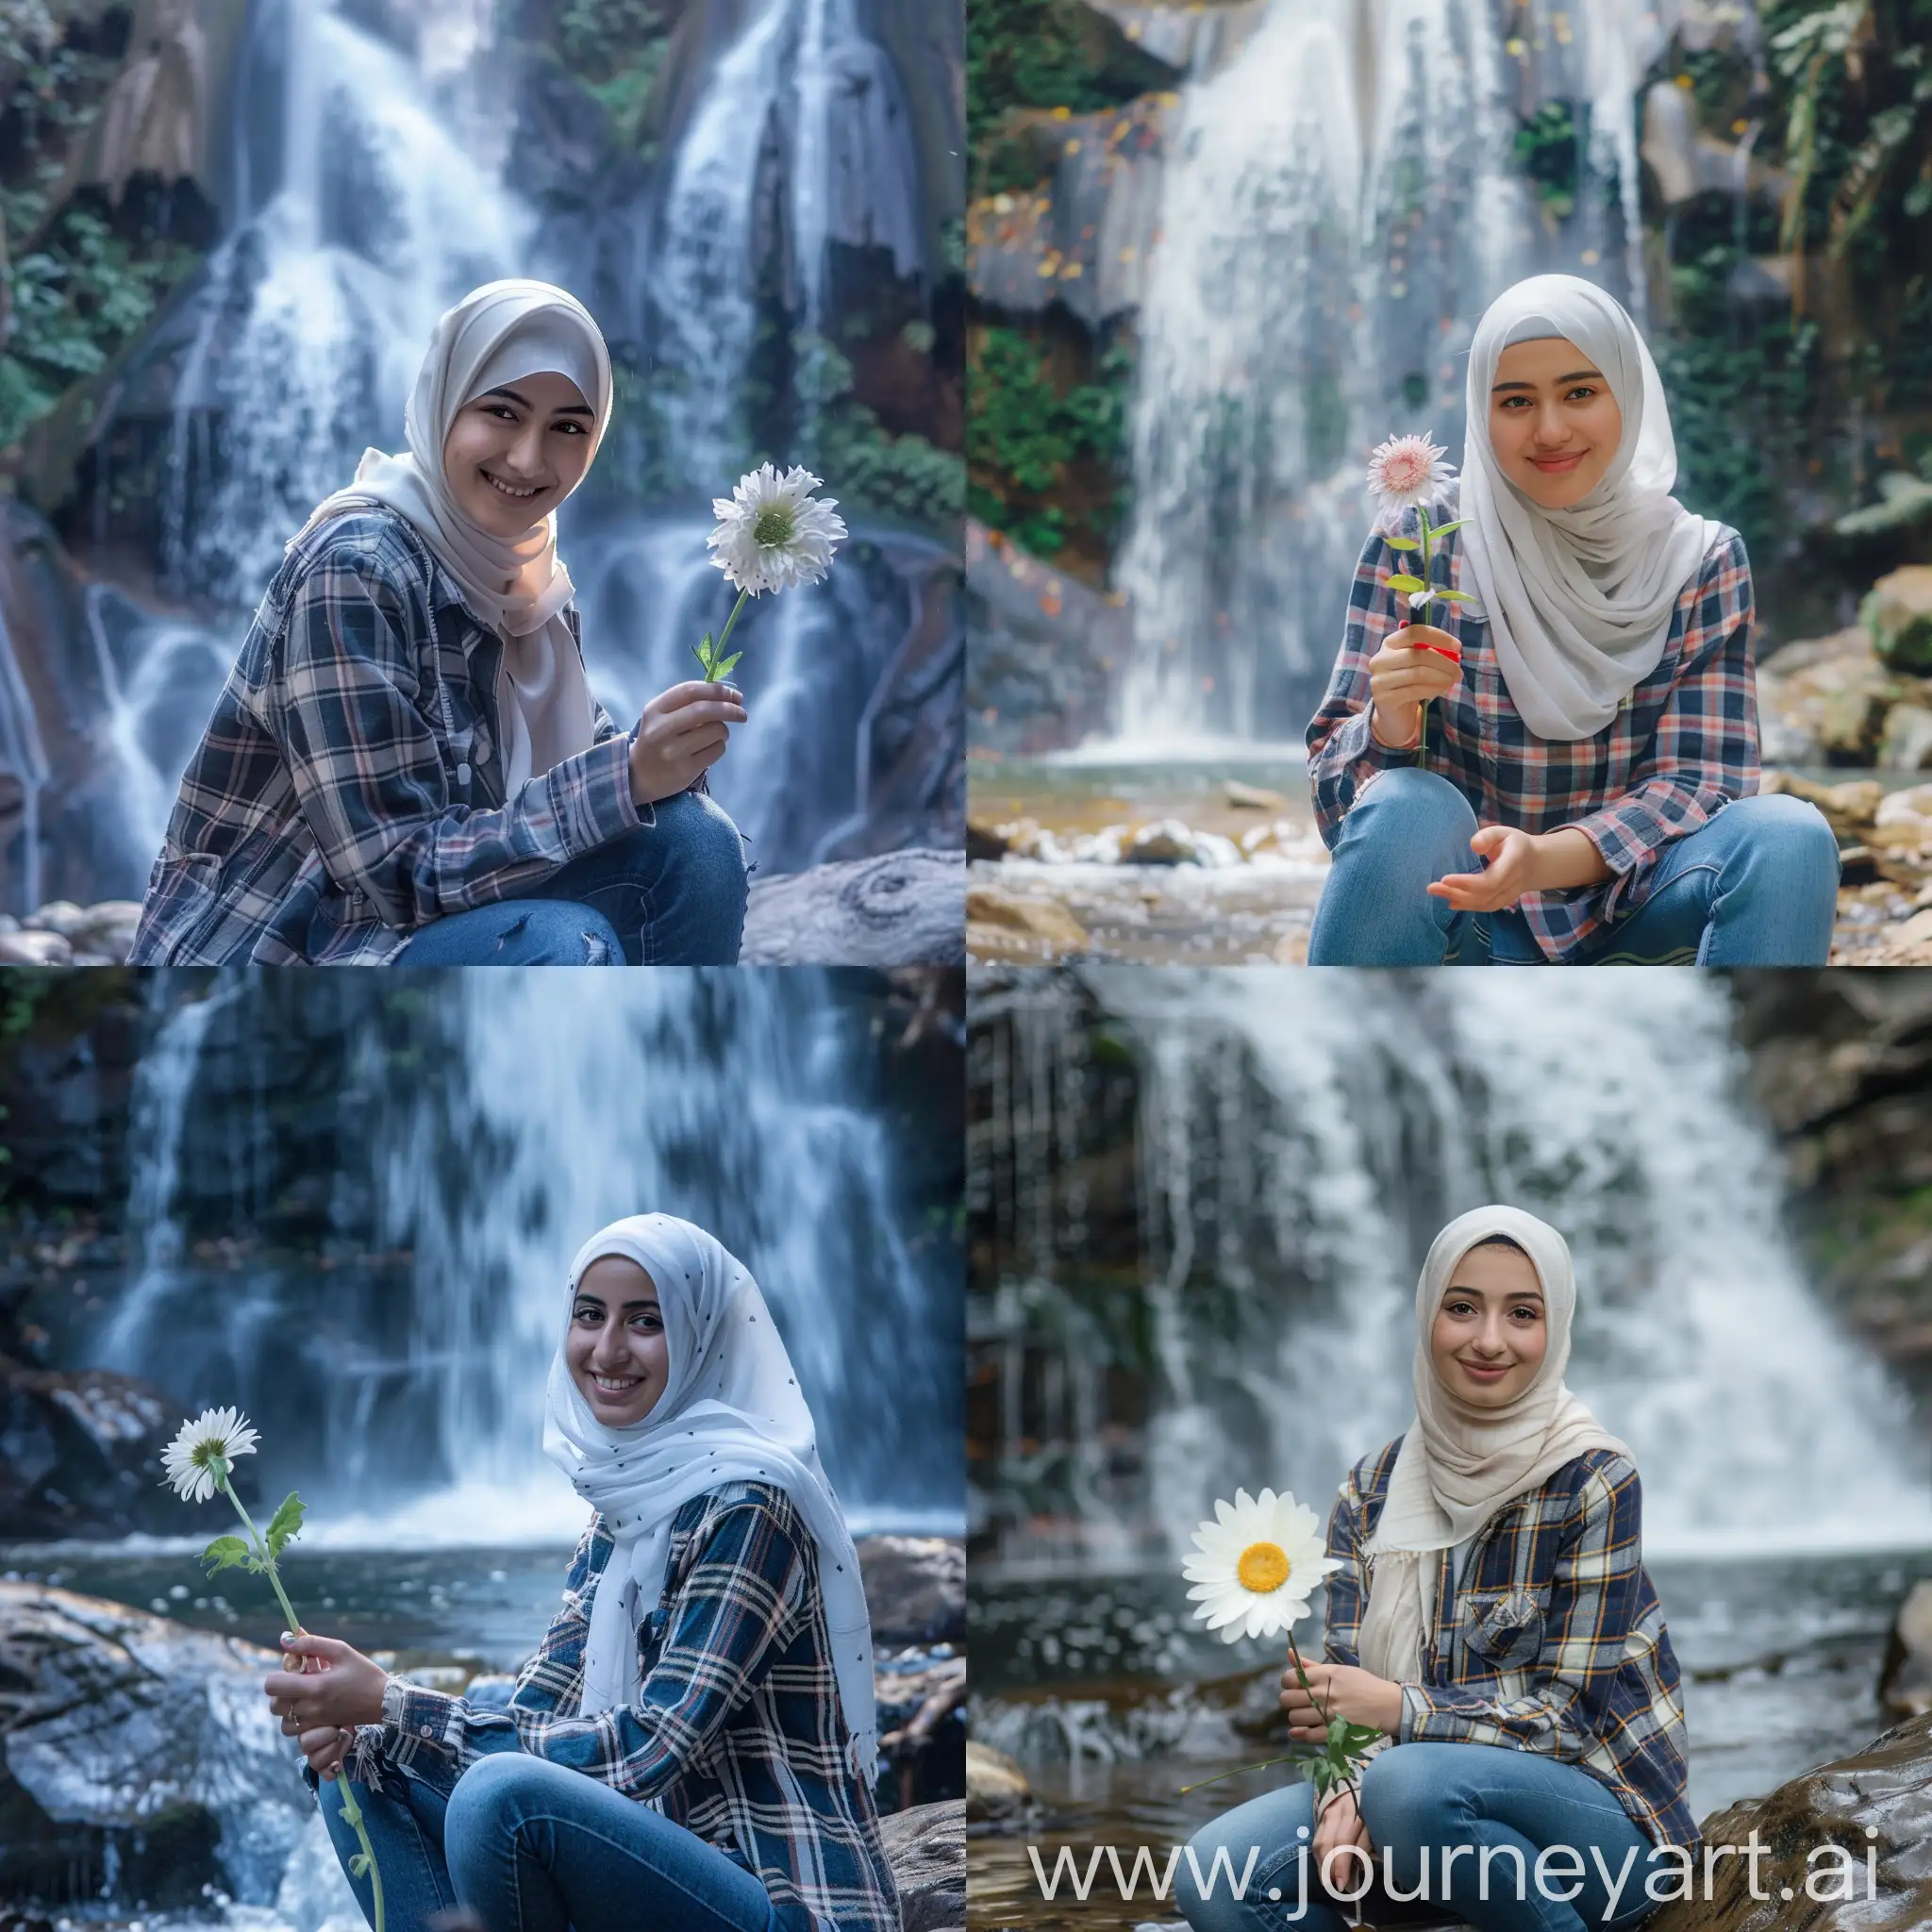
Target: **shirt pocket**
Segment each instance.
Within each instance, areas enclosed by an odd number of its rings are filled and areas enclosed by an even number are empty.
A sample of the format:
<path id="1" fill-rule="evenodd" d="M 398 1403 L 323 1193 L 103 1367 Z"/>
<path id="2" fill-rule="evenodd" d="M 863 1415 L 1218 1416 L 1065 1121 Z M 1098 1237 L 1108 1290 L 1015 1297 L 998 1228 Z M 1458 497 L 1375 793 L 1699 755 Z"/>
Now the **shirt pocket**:
<path id="1" fill-rule="evenodd" d="M 1513 1589 L 1506 1591 L 1471 1591 L 1465 1598 L 1461 1614 L 1463 1642 L 1468 1650 L 1497 1670 L 1520 1670 L 1532 1663 L 1541 1651 L 1545 1626 L 1544 1604 L 1539 1595 L 1528 1591 Z"/>

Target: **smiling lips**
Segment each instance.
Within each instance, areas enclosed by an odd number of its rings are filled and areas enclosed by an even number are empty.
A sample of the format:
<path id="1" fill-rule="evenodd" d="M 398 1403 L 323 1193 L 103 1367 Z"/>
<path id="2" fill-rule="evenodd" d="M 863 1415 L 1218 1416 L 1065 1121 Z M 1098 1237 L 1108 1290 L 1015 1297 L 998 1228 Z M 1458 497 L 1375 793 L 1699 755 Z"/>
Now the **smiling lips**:
<path id="1" fill-rule="evenodd" d="M 519 489 L 507 483 L 485 469 L 480 471 L 485 479 L 499 492 L 514 500 L 526 501 L 542 492 L 540 487 Z"/>
<path id="2" fill-rule="evenodd" d="M 1529 460 L 1541 471 L 1554 475 L 1567 474 L 1580 463 L 1584 452 L 1579 451 L 1561 456 L 1545 458 L 1531 457 Z"/>
<path id="3" fill-rule="evenodd" d="M 641 1383 L 641 1377 L 619 1381 L 593 1374 L 593 1381 L 599 1392 L 608 1396 L 620 1396 L 627 1394 Z"/>
<path id="4" fill-rule="evenodd" d="M 1507 1373 L 1509 1365 L 1506 1363 L 1502 1364 L 1487 1365 L 1462 1361 L 1458 1359 L 1459 1365 L 1472 1376 L 1481 1381 L 1494 1381 Z"/>

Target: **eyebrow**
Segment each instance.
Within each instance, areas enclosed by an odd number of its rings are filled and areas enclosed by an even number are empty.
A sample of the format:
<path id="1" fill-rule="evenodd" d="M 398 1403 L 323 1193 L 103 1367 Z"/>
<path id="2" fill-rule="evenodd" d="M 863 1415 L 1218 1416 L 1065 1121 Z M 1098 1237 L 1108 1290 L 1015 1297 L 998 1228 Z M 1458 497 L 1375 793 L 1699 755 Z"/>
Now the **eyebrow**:
<path id="1" fill-rule="evenodd" d="M 504 397 L 527 409 L 533 407 L 526 397 L 508 387 L 497 387 L 486 391 L 485 395 Z M 594 417 L 594 410 L 585 405 L 560 406 L 554 413 Z"/>
<path id="2" fill-rule="evenodd" d="M 1560 385 L 1587 379 L 1601 381 L 1605 380 L 1600 372 L 1591 369 L 1565 375 L 1555 378 L 1556 385 Z M 1526 382 L 1512 381 L 1494 384 L 1492 393 L 1514 390 L 1534 391 L 1536 385 Z"/>
<path id="3" fill-rule="evenodd" d="M 656 1298 L 626 1301 L 621 1305 L 622 1312 L 628 1312 L 634 1310 L 648 1309 L 661 1312 L 660 1304 Z M 601 1309 L 607 1306 L 600 1296 L 589 1291 L 579 1291 L 576 1297 L 577 1303 L 589 1302 Z"/>

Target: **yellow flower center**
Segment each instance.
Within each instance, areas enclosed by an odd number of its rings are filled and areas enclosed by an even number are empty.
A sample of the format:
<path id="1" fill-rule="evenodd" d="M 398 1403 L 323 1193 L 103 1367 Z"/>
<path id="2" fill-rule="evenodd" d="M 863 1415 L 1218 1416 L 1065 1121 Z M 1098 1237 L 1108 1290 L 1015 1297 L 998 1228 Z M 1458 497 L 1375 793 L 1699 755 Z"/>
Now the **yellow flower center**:
<path id="1" fill-rule="evenodd" d="M 1253 1594 L 1267 1594 L 1278 1590 L 1289 1578 L 1291 1567 L 1284 1551 L 1274 1543 L 1264 1541 L 1252 1544 L 1241 1553 L 1237 1564 L 1237 1575 L 1241 1586 Z"/>
<path id="2" fill-rule="evenodd" d="M 795 534 L 795 516 L 791 508 L 784 505 L 769 505 L 760 510 L 755 522 L 753 534 L 756 541 L 761 547 L 783 546 L 792 541 Z"/>

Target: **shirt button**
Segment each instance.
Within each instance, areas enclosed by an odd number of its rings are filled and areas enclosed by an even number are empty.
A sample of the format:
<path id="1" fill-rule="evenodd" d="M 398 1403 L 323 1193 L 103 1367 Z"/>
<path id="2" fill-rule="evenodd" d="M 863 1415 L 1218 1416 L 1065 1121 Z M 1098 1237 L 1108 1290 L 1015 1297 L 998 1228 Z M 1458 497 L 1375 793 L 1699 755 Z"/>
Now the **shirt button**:
<path id="1" fill-rule="evenodd" d="M 471 783 L 472 775 L 472 767 L 466 760 L 458 764 L 456 775 L 458 782 L 460 786 L 466 787 Z"/>
<path id="2" fill-rule="evenodd" d="M 421 1736 L 425 1738 L 432 1738 L 435 1734 L 433 1725 L 425 1724 L 419 1727 Z"/>

